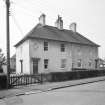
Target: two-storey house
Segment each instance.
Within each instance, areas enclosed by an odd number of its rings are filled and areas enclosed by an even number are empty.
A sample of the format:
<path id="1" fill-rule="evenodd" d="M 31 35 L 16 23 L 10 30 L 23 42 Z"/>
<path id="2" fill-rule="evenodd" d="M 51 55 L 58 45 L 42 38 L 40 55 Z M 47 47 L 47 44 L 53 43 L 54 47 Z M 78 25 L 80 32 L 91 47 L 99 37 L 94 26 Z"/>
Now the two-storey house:
<path id="1" fill-rule="evenodd" d="M 46 25 L 46 21 L 45 17 L 46 17 L 43 13 L 39 18 L 39 24 L 38 24 L 21 40 L 15 45 L 16 49 L 16 71 L 19 73 L 23 73 L 34 74 L 41 73 L 56 72 L 60 72 L 71 71 L 73 67 L 74 68 L 83 69 L 81 68 L 89 69 L 93 69 L 97 68 L 97 64 L 96 60 L 98 57 L 98 49 L 99 45 L 98 45 L 86 38 L 82 35 L 76 31 L 76 23 L 72 23 L 69 28 L 70 29 L 64 29 L 63 26 L 63 21 L 61 17 L 59 16 L 55 23 L 55 26 L 52 26 Z"/>

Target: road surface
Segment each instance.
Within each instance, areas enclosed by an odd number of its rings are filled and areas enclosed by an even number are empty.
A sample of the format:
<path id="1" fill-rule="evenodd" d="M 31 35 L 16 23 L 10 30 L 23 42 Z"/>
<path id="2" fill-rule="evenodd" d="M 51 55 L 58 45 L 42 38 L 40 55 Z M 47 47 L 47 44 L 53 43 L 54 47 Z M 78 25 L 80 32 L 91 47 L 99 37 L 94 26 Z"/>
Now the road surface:
<path id="1" fill-rule="evenodd" d="M 23 95 L 19 96 L 5 98 L 1 100 L 0 101 L 0 105 L 105 105 L 105 81 L 101 81 L 99 82 L 98 82 L 86 84 L 75 86 L 63 88 L 50 91 L 44 92 L 39 92 L 35 93 L 31 92 L 32 94 Z"/>

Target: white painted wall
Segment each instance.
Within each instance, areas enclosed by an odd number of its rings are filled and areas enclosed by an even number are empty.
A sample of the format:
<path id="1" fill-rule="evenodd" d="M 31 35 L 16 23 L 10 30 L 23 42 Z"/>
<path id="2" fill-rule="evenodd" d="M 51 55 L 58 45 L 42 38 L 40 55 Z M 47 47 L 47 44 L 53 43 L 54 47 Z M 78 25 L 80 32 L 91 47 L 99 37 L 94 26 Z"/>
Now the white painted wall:
<path id="1" fill-rule="evenodd" d="M 65 43 L 66 45 L 66 50 L 65 52 L 61 52 L 60 47 L 61 42 L 56 41 L 46 40 L 36 39 L 38 40 L 32 39 L 34 40 L 30 40 L 30 59 L 33 58 L 40 58 L 39 63 L 39 73 L 43 72 L 47 72 L 62 71 L 70 71 L 71 69 L 71 63 L 72 65 L 71 60 L 71 47 L 69 43 Z M 67 64 L 65 69 L 61 69 L 61 59 L 67 59 Z M 49 65 L 47 70 L 44 69 L 44 59 L 49 59 Z M 44 41 L 48 41 L 48 51 L 44 51 Z M 30 64 L 31 66 L 31 73 L 33 70 L 33 66 L 32 68 L 33 64 L 32 66 L 32 59 Z"/>
<path id="2" fill-rule="evenodd" d="M 54 41 L 50 40 L 38 39 L 31 39 L 26 41 L 18 47 L 16 49 L 16 69 L 19 74 L 21 71 L 20 59 L 23 59 L 23 72 L 26 73 L 33 73 L 33 65 L 32 58 L 39 58 L 38 67 L 38 72 L 41 73 L 53 72 L 70 71 L 72 67 L 72 62 L 74 68 L 77 68 L 77 63 L 78 59 L 81 59 L 82 61 L 82 67 L 80 68 L 91 68 L 94 69 L 95 67 L 95 59 L 98 58 L 98 51 L 97 47 L 87 46 L 85 45 L 73 44 L 65 42 Z M 61 59 L 67 59 L 67 61 L 65 69 L 62 69 L 61 66 Z M 48 69 L 44 69 L 44 59 L 49 59 L 49 64 Z M 60 45 L 62 43 L 64 43 L 66 47 L 65 50 L 65 52 L 61 52 Z M 48 43 L 48 51 L 44 51 L 44 41 L 47 41 Z M 92 66 L 90 67 L 88 65 L 89 60 L 92 60 Z"/>
<path id="3" fill-rule="evenodd" d="M 16 71 L 17 73 L 21 73 L 21 66 L 20 59 L 24 60 L 23 61 L 23 72 L 26 73 L 30 74 L 30 70 L 29 59 L 29 40 L 26 41 L 16 48 Z"/>
<path id="4" fill-rule="evenodd" d="M 98 57 L 98 48 L 97 47 L 82 45 L 72 44 L 72 56 L 73 66 L 74 68 L 78 68 L 77 65 L 78 58 L 79 59 L 83 60 L 82 61 L 82 67 L 80 68 L 86 68 L 95 69 L 95 59 L 99 58 Z M 90 68 L 88 62 L 91 60 L 92 61 L 92 65 Z"/>

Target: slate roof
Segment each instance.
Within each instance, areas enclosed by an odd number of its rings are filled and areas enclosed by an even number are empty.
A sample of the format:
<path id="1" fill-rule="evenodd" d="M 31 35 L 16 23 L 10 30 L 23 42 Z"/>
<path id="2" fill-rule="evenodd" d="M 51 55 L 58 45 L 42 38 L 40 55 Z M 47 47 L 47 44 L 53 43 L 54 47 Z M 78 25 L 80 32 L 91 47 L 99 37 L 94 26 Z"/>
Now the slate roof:
<path id="1" fill-rule="evenodd" d="M 35 38 L 46 39 L 60 41 L 68 42 L 73 43 L 88 45 L 93 46 L 99 47 L 100 46 L 96 44 L 85 37 L 77 32 L 74 32 L 70 30 L 65 29 L 61 30 L 60 30 L 57 28 L 52 26 L 48 26 L 48 25 L 43 26 L 39 24 L 33 28 L 23 39 L 18 42 L 15 46 L 16 47 L 18 46 L 26 40 L 30 38 L 33 38 L 31 39 Z"/>

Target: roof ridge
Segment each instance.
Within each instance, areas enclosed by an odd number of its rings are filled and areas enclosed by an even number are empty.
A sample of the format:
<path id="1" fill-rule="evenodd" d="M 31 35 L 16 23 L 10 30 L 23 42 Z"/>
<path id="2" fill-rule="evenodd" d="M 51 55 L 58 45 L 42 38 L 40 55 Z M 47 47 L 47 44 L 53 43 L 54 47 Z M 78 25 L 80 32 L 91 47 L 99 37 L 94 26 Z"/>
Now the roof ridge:
<path id="1" fill-rule="evenodd" d="M 53 26 L 47 25 L 42 26 L 41 24 L 37 24 L 36 26 L 31 29 L 32 30 L 28 32 L 23 38 L 23 39 L 18 42 L 15 46 L 15 47 L 19 45 L 27 39 L 30 38 L 35 38 L 48 39 L 62 41 L 73 43 L 76 43 L 81 44 L 94 46 L 99 47 L 99 45 L 95 44 L 95 43 L 84 36 L 77 32 L 72 32 L 72 31 L 67 29 L 63 29 L 61 30 Z"/>

